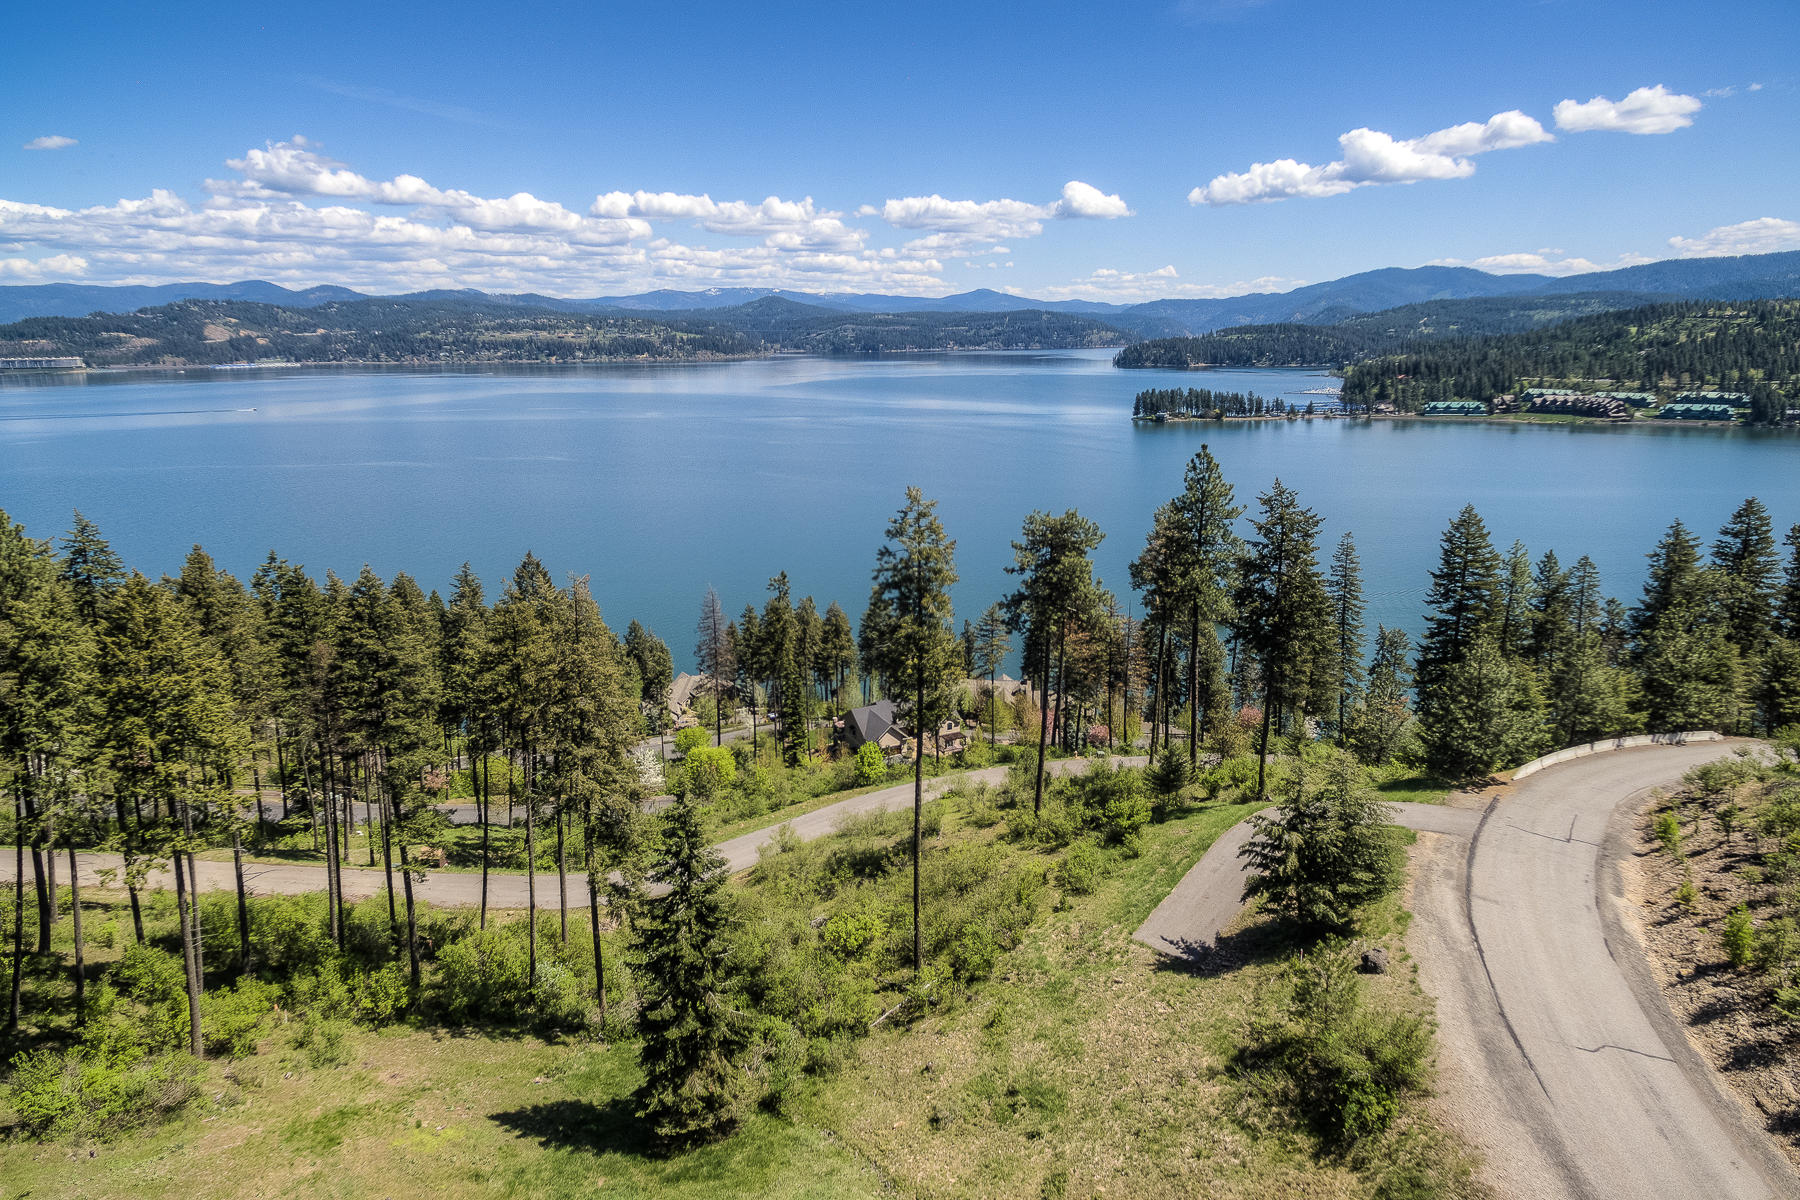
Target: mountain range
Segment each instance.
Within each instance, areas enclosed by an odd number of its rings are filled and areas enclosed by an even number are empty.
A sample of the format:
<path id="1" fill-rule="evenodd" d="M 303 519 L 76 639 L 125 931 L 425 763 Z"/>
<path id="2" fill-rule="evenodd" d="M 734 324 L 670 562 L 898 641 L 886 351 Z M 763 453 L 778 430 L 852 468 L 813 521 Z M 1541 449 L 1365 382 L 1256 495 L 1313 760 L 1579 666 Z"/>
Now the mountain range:
<path id="1" fill-rule="evenodd" d="M 660 290 L 630 295 L 573 298 L 460 290 L 435 290 L 380 298 L 485 309 L 512 307 L 582 314 L 669 317 L 735 308 L 770 298 L 842 313 L 996 313 L 1043 311 L 1088 315 L 1137 337 L 1189 336 L 1238 325 L 1296 322 L 1323 324 L 1410 304 L 1453 299 L 1611 293 L 1620 308 L 1677 299 L 1757 299 L 1800 295 L 1800 251 L 1745 256 L 1677 259 L 1567 277 L 1526 274 L 1497 275 L 1466 267 L 1383 268 L 1277 293 L 1258 293 L 1219 299 L 1169 298 L 1127 305 L 1088 300 L 1047 301 L 984 289 L 935 298 L 847 292 L 810 293 L 780 289 L 716 288 L 691 292 Z M 29 317 L 121 313 L 187 299 L 250 301 L 292 309 L 371 299 L 365 294 L 332 285 L 295 291 L 270 282 L 253 280 L 225 284 L 181 283 L 153 286 L 105 286 L 62 283 L 0 287 L 0 324 Z"/>

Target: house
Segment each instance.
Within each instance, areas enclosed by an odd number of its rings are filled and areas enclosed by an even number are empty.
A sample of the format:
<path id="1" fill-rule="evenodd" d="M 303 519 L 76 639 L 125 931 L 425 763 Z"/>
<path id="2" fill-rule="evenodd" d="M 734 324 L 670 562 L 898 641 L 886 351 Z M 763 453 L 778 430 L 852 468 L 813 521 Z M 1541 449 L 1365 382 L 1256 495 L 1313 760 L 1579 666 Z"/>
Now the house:
<path id="1" fill-rule="evenodd" d="M 1720 421 L 1728 422 L 1733 420 L 1735 415 L 1733 408 L 1728 404 L 1673 403 L 1663 407 L 1655 416 L 1660 419 Z"/>
<path id="2" fill-rule="evenodd" d="M 668 691 L 668 709 L 675 728 L 684 728 L 699 723 L 693 709 L 701 698 L 718 694 L 720 690 L 710 675 L 683 672 L 674 679 Z M 734 689 L 728 682 L 722 690 L 728 696 Z"/>
<path id="3" fill-rule="evenodd" d="M 850 751 L 854 752 L 867 742 L 881 743 L 891 735 L 892 749 L 886 744 L 882 746 L 884 753 L 898 752 L 901 736 L 895 729 L 895 706 L 891 700 L 881 700 L 847 712 L 839 723 L 844 741 Z"/>
<path id="4" fill-rule="evenodd" d="M 1488 415 L 1487 404 L 1472 400 L 1433 401 L 1425 405 L 1421 415 L 1480 416 Z"/>

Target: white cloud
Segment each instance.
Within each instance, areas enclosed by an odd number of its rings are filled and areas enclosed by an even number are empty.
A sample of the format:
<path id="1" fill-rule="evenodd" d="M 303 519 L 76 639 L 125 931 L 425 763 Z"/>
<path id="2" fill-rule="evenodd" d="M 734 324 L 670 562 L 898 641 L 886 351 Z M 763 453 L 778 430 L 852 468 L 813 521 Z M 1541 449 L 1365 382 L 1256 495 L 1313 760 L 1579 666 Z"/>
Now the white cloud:
<path id="1" fill-rule="evenodd" d="M 89 263 L 81 256 L 64 254 L 51 256 L 40 260 L 21 258 L 0 258 L 0 278 L 36 280 L 50 278 L 62 278 L 85 275 Z"/>
<path id="2" fill-rule="evenodd" d="M 1083 181 L 1070 181 L 1062 188 L 1062 198 L 1052 206 L 1053 215 L 1060 217 L 1095 219 L 1116 219 L 1131 215 L 1131 211 L 1118 194 L 1106 194 Z"/>
<path id="3" fill-rule="evenodd" d="M 1223 174 L 1188 194 L 1190 204 L 1228 205 L 1271 201 L 1291 197 L 1322 197 L 1339 195 L 1363 186 L 1461 178 L 1474 174 L 1473 155 L 1555 140 L 1538 121 L 1518 110 L 1508 110 L 1481 122 L 1463 123 L 1416 138 L 1402 140 L 1380 131 L 1360 127 L 1339 136 L 1342 159 L 1318 166 L 1287 158 L 1252 165 L 1247 171 Z"/>
<path id="4" fill-rule="evenodd" d="M 844 224 L 843 214 L 818 208 L 810 196 L 798 201 L 787 201 L 773 195 L 756 204 L 740 201 L 716 202 L 708 195 L 639 191 L 632 193 L 616 191 L 597 196 L 588 212 L 596 216 L 613 219 L 634 216 L 650 219 L 680 219 L 694 221 L 710 232 L 742 237 L 763 237 L 768 244 L 794 249 L 850 251 L 861 249 L 867 234 Z"/>
<path id="5" fill-rule="evenodd" d="M 1062 219 L 1117 219 L 1131 215 L 1131 210 L 1118 194 L 1107 194 L 1084 182 L 1071 180 L 1064 185 L 1059 199 L 1044 205 L 1004 198 L 990 201 L 952 200 L 936 194 L 887 200 L 879 209 L 866 204 L 857 210 L 858 216 L 877 216 L 895 228 L 931 231 L 905 244 L 908 251 L 957 257 L 992 252 L 993 244 L 1006 240 L 1030 238 L 1041 234 L 1047 221 Z"/>
<path id="6" fill-rule="evenodd" d="M 1127 303 L 1166 298 L 1225 298 L 1257 292 L 1285 291 L 1303 285 L 1305 281 L 1272 276 L 1220 285 L 1182 283 L 1173 264 L 1148 271 L 1133 272 L 1110 268 L 1099 268 L 1086 277 L 1067 284 L 1033 289 L 1032 295 L 1047 300 L 1080 299 Z"/>
<path id="7" fill-rule="evenodd" d="M 1544 248 L 1533 251 L 1503 253 L 1470 259 L 1443 258 L 1431 260 L 1427 265 L 1468 267 L 1494 274 L 1538 274 L 1559 277 L 1614 270 L 1655 261 L 1637 253 L 1625 253 L 1608 262 L 1597 262 L 1581 256 L 1571 256 L 1559 248 Z"/>
<path id="8" fill-rule="evenodd" d="M 1800 250 L 1800 221 L 1766 217 L 1715 228 L 1697 238 L 1671 237 L 1667 243 L 1679 257 L 1712 257 Z"/>
<path id="9" fill-rule="evenodd" d="M 1645 135 L 1669 133 L 1692 124 L 1692 114 L 1703 106 L 1699 98 L 1672 92 L 1660 84 L 1653 87 L 1640 87 L 1616 102 L 1600 95 L 1582 103 L 1566 98 L 1555 105 L 1554 116 L 1557 127 L 1568 132 L 1609 131 Z"/>
<path id="10" fill-rule="evenodd" d="M 35 138 L 23 144 L 22 149 L 32 151 L 58 150 L 77 145 L 77 139 L 62 135 L 48 135 Z"/>

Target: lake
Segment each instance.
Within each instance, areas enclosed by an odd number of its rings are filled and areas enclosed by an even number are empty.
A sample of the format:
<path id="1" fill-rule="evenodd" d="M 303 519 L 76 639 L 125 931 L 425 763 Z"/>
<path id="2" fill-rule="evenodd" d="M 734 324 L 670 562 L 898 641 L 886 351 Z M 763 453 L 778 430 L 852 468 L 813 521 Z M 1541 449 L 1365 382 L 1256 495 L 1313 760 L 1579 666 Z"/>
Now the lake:
<path id="1" fill-rule="evenodd" d="M 585 573 L 616 630 L 637 617 L 668 640 L 679 664 L 690 663 L 700 600 L 710 582 L 732 615 L 765 599 L 767 578 L 786 569 L 796 591 L 861 617 L 875 550 L 909 483 L 924 488 L 958 546 L 957 616 L 973 618 L 1009 589 L 1010 542 L 1029 511 L 1077 508 L 1105 529 L 1098 573 L 1122 594 L 1154 509 L 1180 489 L 1184 464 L 1207 441 L 1247 506 L 1277 475 L 1325 518 L 1321 561 L 1344 530 L 1356 533 L 1370 604 L 1369 619 L 1416 631 L 1440 532 L 1465 502 L 1477 505 L 1502 549 L 1517 539 L 1570 563 L 1585 552 L 1596 560 L 1609 593 L 1635 599 L 1648 550 L 1677 515 L 1707 539 L 1748 494 L 1762 497 L 1782 530 L 1800 519 L 1800 438 L 1791 432 L 1401 420 L 1311 420 L 1133 426 L 1131 400 L 1141 388 L 1201 386 L 1304 401 L 1331 378 L 1306 371 L 1117 371 L 1108 352 L 1070 351 L 835 360 L 792 356 L 724 364 L 435 370 L 279 369 L 96 374 L 0 380 L 0 505 L 36 537 L 61 536 L 77 507 L 96 522 L 128 564 L 149 574 L 174 573 L 195 541 L 245 580 L 270 550 L 317 573 L 408 570 L 427 588 L 445 589 L 467 559 L 497 597 L 502 579 L 530 549 L 559 577 Z"/>

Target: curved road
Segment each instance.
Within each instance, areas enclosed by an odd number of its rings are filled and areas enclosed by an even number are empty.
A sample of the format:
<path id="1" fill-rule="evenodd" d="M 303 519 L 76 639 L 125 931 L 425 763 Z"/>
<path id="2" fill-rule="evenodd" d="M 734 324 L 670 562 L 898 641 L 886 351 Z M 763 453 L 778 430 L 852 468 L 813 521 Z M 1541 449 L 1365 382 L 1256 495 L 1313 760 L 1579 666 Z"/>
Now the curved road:
<path id="1" fill-rule="evenodd" d="M 1660 1200 L 1757 1200 L 1800 1196 L 1800 1177 L 1774 1147 L 1757 1119 L 1693 1049 L 1650 973 L 1641 947 L 1624 923 L 1620 874 L 1639 803 L 1650 789 L 1674 785 L 1690 767 L 1729 755 L 1733 746 L 1715 742 L 1630 749 L 1559 764 L 1511 787 L 1483 808 L 1466 795 L 1449 806 L 1394 805 L 1399 823 L 1444 837 L 1422 839 L 1415 853 L 1414 920 L 1407 939 L 1426 989 L 1438 998 L 1441 1092 L 1447 1114 L 1484 1153 L 1484 1173 L 1502 1197 L 1550 1200 L 1656 1197 Z M 1134 936 L 1165 954 L 1200 959 L 1241 908 L 1243 864 L 1236 854 L 1251 832 L 1247 821 L 1222 835 Z"/>
<path id="2" fill-rule="evenodd" d="M 1734 1200 L 1800 1196 L 1800 1179 L 1747 1110 L 1692 1048 L 1648 970 L 1641 947 L 1625 924 L 1619 866 L 1630 851 L 1626 836 L 1647 791 L 1676 784 L 1688 768 L 1729 755 L 1730 744 L 1701 743 L 1624 750 L 1562 764 L 1533 776 L 1490 804 L 1465 854 L 1441 845 L 1423 864 L 1414 895 L 1415 924 L 1409 940 L 1426 987 L 1439 998 L 1447 1102 L 1488 1158 L 1490 1176 L 1505 1195 L 1556 1197 L 1657 1197 L 1666 1200 Z"/>

